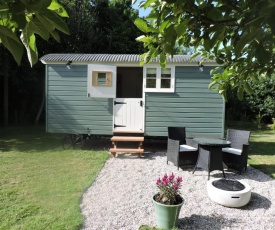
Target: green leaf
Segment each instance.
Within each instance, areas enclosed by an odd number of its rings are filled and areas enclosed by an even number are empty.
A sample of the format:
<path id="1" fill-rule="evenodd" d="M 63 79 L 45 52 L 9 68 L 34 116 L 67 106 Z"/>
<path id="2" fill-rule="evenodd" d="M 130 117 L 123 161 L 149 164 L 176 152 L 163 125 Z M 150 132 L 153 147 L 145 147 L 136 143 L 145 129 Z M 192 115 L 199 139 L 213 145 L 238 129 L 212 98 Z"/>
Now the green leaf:
<path id="1" fill-rule="evenodd" d="M 165 20 L 165 22 L 164 20 L 160 27 L 160 33 L 162 33 L 167 26 L 169 23 L 170 25 L 170 21 L 169 20 Z"/>
<path id="2" fill-rule="evenodd" d="M 217 83 L 217 82 L 218 81 L 214 80 L 209 84 L 208 89 L 212 89 Z"/>
<path id="3" fill-rule="evenodd" d="M 218 45 L 218 42 L 223 40 L 224 38 L 224 33 L 225 29 L 223 28 L 220 30 L 219 30 L 213 34 L 213 35 L 210 39 L 210 49 L 212 49 L 217 43 Z"/>
<path id="4" fill-rule="evenodd" d="M 50 32 L 50 33 L 55 40 L 59 42 L 60 42 L 60 37 L 57 31 L 54 30 Z"/>
<path id="5" fill-rule="evenodd" d="M 28 28 L 30 32 L 35 33 L 37 34 L 45 40 L 48 40 L 49 38 L 49 33 L 43 24 L 36 18 L 32 19 L 28 24 Z"/>
<path id="6" fill-rule="evenodd" d="M 243 87 L 239 85 L 237 92 L 237 96 L 239 100 L 242 100 L 243 98 Z"/>
<path id="7" fill-rule="evenodd" d="M 148 32 L 153 32 L 158 33 L 159 31 L 159 30 L 151 26 L 148 26 Z"/>
<path id="8" fill-rule="evenodd" d="M 154 51 L 150 50 L 145 54 L 144 59 L 144 61 L 145 63 L 149 63 L 152 58 L 152 55 Z"/>
<path id="9" fill-rule="evenodd" d="M 190 61 L 194 59 L 199 55 L 200 55 L 200 52 L 195 52 L 197 53 L 192 54 L 190 58 Z"/>
<path id="10" fill-rule="evenodd" d="M 243 49 L 246 45 L 250 44 L 251 41 L 255 39 L 255 35 L 257 34 L 259 29 L 255 29 L 254 31 L 250 32 L 245 32 L 241 37 L 239 41 L 238 40 L 235 46 L 235 53 L 238 58 L 241 53 Z"/>
<path id="11" fill-rule="evenodd" d="M 165 68 L 166 60 L 166 56 L 163 51 L 160 55 L 160 63 L 162 68 Z"/>
<path id="12" fill-rule="evenodd" d="M 151 3 L 153 3 L 157 1 L 155 0 L 147 0 L 143 6 L 145 9 L 151 5 Z"/>
<path id="13" fill-rule="evenodd" d="M 25 12 L 26 6 L 23 2 L 19 1 L 14 1 L 14 2 L 10 4 L 10 10 L 12 13 L 13 14 L 23 14 Z"/>
<path id="14" fill-rule="evenodd" d="M 147 43 L 152 41 L 152 39 L 153 38 L 149 37 L 143 35 L 141 36 L 137 38 L 136 37 L 136 41 Z"/>
<path id="15" fill-rule="evenodd" d="M 49 7 L 48 8 L 48 9 L 56 12 L 59 16 L 64 17 L 69 17 L 66 11 L 63 7 L 63 6 L 59 4 L 56 0 L 52 0 L 52 1 Z"/>
<path id="16" fill-rule="evenodd" d="M 37 0 L 35 1 L 30 2 L 30 0 L 27 5 L 27 10 L 30 12 L 39 11 L 47 9 L 50 5 L 52 1 L 53 0 Z"/>
<path id="17" fill-rule="evenodd" d="M 21 61 L 23 54 L 23 48 L 22 43 L 19 42 L 19 43 L 13 39 L 10 39 L 10 37 L 5 35 L 6 34 L 0 33 L 0 41 L 10 52 L 17 63 L 19 65 Z M 0 30 L 1 32 L 1 27 Z"/>
<path id="18" fill-rule="evenodd" d="M 211 47 L 210 43 L 210 39 L 208 38 L 207 38 L 203 40 L 203 44 L 206 51 L 210 52 Z"/>
<path id="19" fill-rule="evenodd" d="M 180 36 L 186 33 L 187 29 L 187 25 L 189 21 L 187 20 L 183 20 L 185 21 L 182 21 L 179 25 L 175 26 L 175 30 L 178 36 Z"/>
<path id="20" fill-rule="evenodd" d="M 33 33 L 29 33 L 27 29 L 24 29 L 22 32 L 20 37 L 22 42 L 24 45 L 27 52 L 27 54 L 29 61 L 32 67 L 38 60 L 38 54 L 36 46 L 36 39 L 34 34 Z"/>
<path id="21" fill-rule="evenodd" d="M 216 7 L 211 8 L 213 9 L 207 11 L 207 16 L 211 19 L 215 21 L 215 20 L 219 20 L 220 19 L 222 15 L 220 10 Z"/>
<path id="22" fill-rule="evenodd" d="M 134 23 L 142 32 L 147 33 L 148 32 L 148 28 L 147 24 L 143 19 L 139 18 L 137 18 L 134 22 Z"/>
<path id="23" fill-rule="evenodd" d="M 55 26 L 46 18 L 42 15 L 41 16 L 38 12 L 36 15 L 37 18 L 43 25 L 47 30 L 49 33 L 55 29 Z"/>
<path id="24" fill-rule="evenodd" d="M 21 13 L 22 14 L 12 14 L 12 20 L 19 26 L 16 26 L 20 29 L 24 29 L 27 23 L 25 14 Z"/>
<path id="25" fill-rule="evenodd" d="M 1 26 L 0 24 L 0 36 L 5 36 L 12 39 L 13 40 L 18 43 L 21 44 L 21 43 L 17 37 L 12 30 L 6 27 L 7 26 Z"/>
<path id="26" fill-rule="evenodd" d="M 39 15 L 40 16 L 50 22 L 54 27 L 55 28 L 66 34 L 70 34 L 69 31 L 69 30 L 66 24 L 56 13 L 52 11 L 47 9 L 40 12 Z M 38 14 L 37 15 L 38 17 Z"/>
<path id="27" fill-rule="evenodd" d="M 245 91 L 250 94 L 254 93 L 253 92 L 253 91 L 250 86 L 247 82 L 245 82 L 244 87 Z"/>
<path id="28" fill-rule="evenodd" d="M 221 69 L 221 67 L 214 67 L 216 68 L 212 69 L 211 68 L 210 75 L 214 75 L 215 73 L 220 71 Z"/>

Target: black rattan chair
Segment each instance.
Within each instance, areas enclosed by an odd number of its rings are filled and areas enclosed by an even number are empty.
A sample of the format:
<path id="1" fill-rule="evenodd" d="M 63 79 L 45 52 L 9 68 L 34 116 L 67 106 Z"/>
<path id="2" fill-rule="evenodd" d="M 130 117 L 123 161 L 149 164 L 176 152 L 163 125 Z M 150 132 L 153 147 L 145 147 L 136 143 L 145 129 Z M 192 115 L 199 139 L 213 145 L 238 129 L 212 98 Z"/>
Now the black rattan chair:
<path id="1" fill-rule="evenodd" d="M 175 166 L 179 167 L 180 166 L 187 166 L 192 165 L 192 166 L 196 164 L 198 156 L 198 145 L 190 138 L 186 138 L 186 136 L 185 127 L 168 127 L 168 132 L 167 153 L 167 163 L 168 165 L 168 161 L 173 162 Z"/>
<path id="2" fill-rule="evenodd" d="M 232 129 L 228 129 L 227 132 L 227 137 L 226 139 L 231 142 L 231 147 L 227 147 L 222 149 L 223 159 L 223 161 L 228 168 L 238 170 L 240 175 L 243 169 L 247 170 L 247 165 L 249 146 L 250 131 L 238 130 Z"/>

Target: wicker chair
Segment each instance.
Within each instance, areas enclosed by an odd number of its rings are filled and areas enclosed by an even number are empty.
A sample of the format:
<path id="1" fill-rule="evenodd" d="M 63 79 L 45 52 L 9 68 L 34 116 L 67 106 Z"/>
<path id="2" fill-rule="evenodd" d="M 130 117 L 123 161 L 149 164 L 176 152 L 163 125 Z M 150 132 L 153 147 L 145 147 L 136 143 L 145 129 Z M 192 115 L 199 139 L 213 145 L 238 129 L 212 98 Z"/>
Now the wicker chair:
<path id="1" fill-rule="evenodd" d="M 247 163 L 249 147 L 249 143 L 250 131 L 238 130 L 232 129 L 228 129 L 227 132 L 227 137 L 226 139 L 231 142 L 231 147 L 227 147 L 222 149 L 223 159 L 223 161 L 229 169 L 233 169 L 238 170 L 241 175 L 243 169 L 247 170 Z"/>
<path id="2" fill-rule="evenodd" d="M 167 165 L 169 161 L 173 162 L 175 166 L 179 169 L 179 166 L 195 165 L 198 157 L 198 145 L 190 138 L 186 138 L 186 136 L 185 127 L 168 127 L 168 132 L 167 153 Z"/>

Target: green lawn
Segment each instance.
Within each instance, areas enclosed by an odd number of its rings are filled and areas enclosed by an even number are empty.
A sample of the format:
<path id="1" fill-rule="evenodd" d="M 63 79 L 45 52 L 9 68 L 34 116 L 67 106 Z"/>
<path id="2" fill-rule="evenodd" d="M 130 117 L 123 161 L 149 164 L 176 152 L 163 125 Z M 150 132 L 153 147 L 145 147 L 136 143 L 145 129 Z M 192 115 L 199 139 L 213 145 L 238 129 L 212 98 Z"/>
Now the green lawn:
<path id="1" fill-rule="evenodd" d="M 263 130 L 261 131 L 252 131 L 252 134 L 250 140 L 250 153 L 248 162 L 252 167 L 256 168 L 269 175 L 273 178 L 275 179 L 275 131 L 273 130 Z"/>
<path id="2" fill-rule="evenodd" d="M 83 192 L 90 186 L 109 155 L 107 152 L 97 152 L 81 150 L 64 150 L 61 148 L 60 141 L 63 135 L 45 134 L 42 128 L 0 129 L 0 229 L 76 229 L 80 227 L 83 221 L 79 206 Z"/>
<path id="3" fill-rule="evenodd" d="M 64 135 L 50 134 L 45 134 L 44 128 L 13 128 L 5 129 L 1 128 L 0 134 L 0 229 L 52 229 L 56 230 L 63 229 L 78 229 L 81 225 L 83 221 L 79 206 L 83 192 L 91 185 L 109 155 L 106 151 L 98 152 L 83 150 L 63 150 L 60 141 Z M 269 130 L 257 130 L 253 129 L 250 141 L 251 152 L 249 156 L 249 164 L 254 167 L 275 178 L 275 131 Z M 148 226 L 144 226 L 139 229 L 155 229 Z M 242 127 L 244 129 L 251 129 Z"/>

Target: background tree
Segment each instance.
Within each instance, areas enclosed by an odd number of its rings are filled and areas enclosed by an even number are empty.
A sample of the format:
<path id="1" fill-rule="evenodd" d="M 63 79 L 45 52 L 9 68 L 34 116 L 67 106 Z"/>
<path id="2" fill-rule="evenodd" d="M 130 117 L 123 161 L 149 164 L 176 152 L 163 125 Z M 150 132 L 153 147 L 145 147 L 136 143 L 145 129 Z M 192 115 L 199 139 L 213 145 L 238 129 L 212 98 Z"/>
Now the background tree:
<path id="1" fill-rule="evenodd" d="M 165 55 L 173 55 L 176 42 L 180 45 L 187 47 L 201 48 L 202 60 L 215 58 L 217 63 L 222 65 L 212 73 L 215 73 L 210 87 L 215 89 L 225 96 L 228 89 L 237 88 L 237 93 L 240 100 L 243 96 L 243 91 L 252 92 L 249 79 L 252 79 L 257 82 L 262 75 L 271 76 L 275 68 L 275 1 L 271 0 L 234 0 L 230 1 L 218 0 L 169 0 L 164 1 L 150 0 L 141 2 L 140 7 L 152 9 L 150 14 L 143 19 L 137 19 L 135 23 L 139 29 L 146 34 L 136 39 L 142 42 L 147 49 L 147 51 L 143 56 L 145 64 L 153 58 L 160 55 L 161 66 L 165 65 Z M 223 69 L 220 74 L 219 69 Z M 137 1 L 133 0 L 133 4 Z"/>
<path id="2" fill-rule="evenodd" d="M 256 120 L 258 124 L 262 123 L 272 123 L 272 118 L 275 118 L 275 75 L 273 75 L 269 78 L 262 78 L 256 83 L 252 81 L 251 86 L 253 93 L 249 94 L 245 94 L 243 100 L 239 101 L 235 96 L 235 92 L 233 91 L 228 93 L 228 100 L 226 104 L 226 114 L 227 120 L 236 120 L 247 121 Z"/>
<path id="3" fill-rule="evenodd" d="M 61 0 L 60 2 L 64 7 L 70 17 L 65 20 L 70 32 L 70 36 L 61 32 L 58 44 L 52 36 L 47 41 L 37 35 L 36 40 L 37 49 L 40 57 L 49 53 L 131 53 L 140 53 L 144 52 L 142 44 L 135 41 L 136 37 L 141 35 L 141 31 L 134 25 L 134 21 L 138 16 L 138 11 L 132 9 L 130 0 L 115 0 L 111 1 L 105 0 Z M 3 117 L 4 111 L 9 112 L 8 116 L 11 124 L 29 124 L 34 122 L 37 118 L 40 106 L 43 102 L 45 74 L 45 66 L 39 62 L 30 68 L 26 54 L 21 61 L 21 66 L 17 67 L 17 65 L 7 50 L 2 47 L 0 54 L 0 92 L 3 92 L 3 84 L 4 80 L 3 76 L 4 70 L 8 70 L 9 80 L 9 103 L 8 110 L 1 105 L 0 108 L 0 123 L 3 123 Z M 44 112 L 42 112 L 40 122 L 44 123 Z M 3 94 L 0 93 L 0 101 L 3 102 Z M 5 53 L 9 56 L 9 61 L 4 57 Z M 9 63 L 10 68 L 6 68 L 6 62 Z"/>

